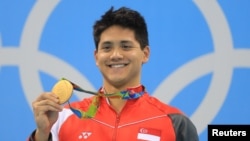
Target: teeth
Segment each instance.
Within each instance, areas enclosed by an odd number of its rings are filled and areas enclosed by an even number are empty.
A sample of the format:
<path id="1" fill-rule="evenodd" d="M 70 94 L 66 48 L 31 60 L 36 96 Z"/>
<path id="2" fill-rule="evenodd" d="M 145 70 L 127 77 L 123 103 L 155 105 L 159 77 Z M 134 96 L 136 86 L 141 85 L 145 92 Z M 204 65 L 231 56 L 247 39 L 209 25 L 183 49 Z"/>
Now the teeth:
<path id="1" fill-rule="evenodd" d="M 112 68 L 118 68 L 126 66 L 123 64 L 118 64 L 116 65 L 111 65 Z"/>

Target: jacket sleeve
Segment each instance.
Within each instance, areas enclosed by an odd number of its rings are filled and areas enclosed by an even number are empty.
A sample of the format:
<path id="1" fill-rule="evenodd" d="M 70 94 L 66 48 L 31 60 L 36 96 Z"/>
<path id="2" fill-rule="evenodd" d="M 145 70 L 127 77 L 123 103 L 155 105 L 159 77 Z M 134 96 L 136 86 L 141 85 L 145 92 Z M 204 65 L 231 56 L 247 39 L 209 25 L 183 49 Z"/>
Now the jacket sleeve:
<path id="1" fill-rule="evenodd" d="M 174 128 L 174 129 L 176 136 L 176 141 L 199 141 L 198 133 L 197 132 L 196 128 L 190 119 L 184 115 L 180 114 L 171 114 L 169 115 L 172 120 Z"/>
<path id="2" fill-rule="evenodd" d="M 27 141 L 35 141 L 34 137 L 35 135 L 36 130 L 34 130 L 28 138 Z M 48 141 L 52 141 L 52 134 L 50 133 L 48 140 Z"/>

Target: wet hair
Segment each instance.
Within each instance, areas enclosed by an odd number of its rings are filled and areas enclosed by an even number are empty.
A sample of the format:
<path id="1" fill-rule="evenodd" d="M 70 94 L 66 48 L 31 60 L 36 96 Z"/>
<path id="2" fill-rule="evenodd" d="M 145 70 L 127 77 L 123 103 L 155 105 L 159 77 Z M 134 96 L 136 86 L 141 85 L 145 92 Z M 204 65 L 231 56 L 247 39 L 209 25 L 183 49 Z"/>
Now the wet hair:
<path id="1" fill-rule="evenodd" d="M 149 45 L 148 36 L 147 26 L 144 18 L 140 13 L 134 10 L 124 7 L 122 7 L 116 10 L 115 11 L 113 7 L 111 7 L 105 14 L 101 16 L 101 19 L 96 21 L 93 27 L 93 33 L 95 45 L 96 49 L 98 49 L 98 45 L 100 41 L 100 37 L 103 32 L 104 31 L 108 28 L 114 25 L 116 25 L 133 30 L 135 35 L 135 38 L 139 43 L 142 50 L 144 47 Z"/>

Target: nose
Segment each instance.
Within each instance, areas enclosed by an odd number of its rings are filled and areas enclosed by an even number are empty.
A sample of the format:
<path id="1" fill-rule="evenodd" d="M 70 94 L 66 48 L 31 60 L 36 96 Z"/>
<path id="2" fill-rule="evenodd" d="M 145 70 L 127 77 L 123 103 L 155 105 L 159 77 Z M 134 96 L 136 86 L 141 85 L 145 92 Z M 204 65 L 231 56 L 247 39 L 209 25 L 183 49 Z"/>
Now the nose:
<path id="1" fill-rule="evenodd" d="M 123 57 L 121 49 L 117 47 L 115 47 L 115 49 L 114 47 L 110 56 L 110 59 L 117 60 L 118 59 L 122 59 Z"/>

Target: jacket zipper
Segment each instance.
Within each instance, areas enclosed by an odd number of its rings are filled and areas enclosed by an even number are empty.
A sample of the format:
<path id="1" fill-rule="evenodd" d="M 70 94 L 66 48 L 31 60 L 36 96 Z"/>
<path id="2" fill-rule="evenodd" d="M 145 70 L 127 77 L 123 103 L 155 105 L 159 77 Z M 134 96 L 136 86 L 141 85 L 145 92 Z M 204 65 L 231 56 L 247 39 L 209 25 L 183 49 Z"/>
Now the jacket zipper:
<path id="1" fill-rule="evenodd" d="M 126 108 L 127 103 L 126 103 L 120 112 L 121 113 L 117 113 L 110 105 L 110 108 L 115 112 L 116 116 L 116 118 L 114 130 L 113 134 L 112 141 L 116 141 L 117 135 L 118 126 L 119 124 L 121 115 L 124 110 L 125 106 Z"/>
<path id="2" fill-rule="evenodd" d="M 116 114 L 116 118 L 114 132 L 112 141 L 116 141 L 117 133 L 118 127 L 120 120 L 120 114 Z"/>

